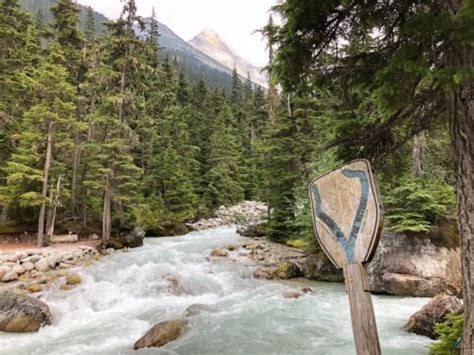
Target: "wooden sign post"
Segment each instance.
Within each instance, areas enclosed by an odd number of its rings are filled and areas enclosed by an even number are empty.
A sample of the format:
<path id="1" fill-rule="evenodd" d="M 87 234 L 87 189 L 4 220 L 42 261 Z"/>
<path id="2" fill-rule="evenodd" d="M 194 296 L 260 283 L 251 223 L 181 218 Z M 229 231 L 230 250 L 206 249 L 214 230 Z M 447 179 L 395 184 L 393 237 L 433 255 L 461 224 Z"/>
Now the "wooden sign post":
<path id="1" fill-rule="evenodd" d="M 381 354 L 371 296 L 366 281 L 364 264 L 370 261 L 378 244 L 383 224 L 383 212 L 377 188 L 369 162 L 365 160 L 357 160 L 320 176 L 310 184 L 309 191 L 313 214 L 313 223 L 316 236 L 322 248 L 335 266 L 344 270 L 345 282 L 349 298 L 353 331 L 357 355 L 376 355 Z"/>

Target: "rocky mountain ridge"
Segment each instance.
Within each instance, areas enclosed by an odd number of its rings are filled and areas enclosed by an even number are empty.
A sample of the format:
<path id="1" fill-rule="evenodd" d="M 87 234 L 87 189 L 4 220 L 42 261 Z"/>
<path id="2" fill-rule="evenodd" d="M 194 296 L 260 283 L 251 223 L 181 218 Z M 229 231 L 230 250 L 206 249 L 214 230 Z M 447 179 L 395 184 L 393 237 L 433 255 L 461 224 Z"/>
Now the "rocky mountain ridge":
<path id="1" fill-rule="evenodd" d="M 266 75 L 262 68 L 257 67 L 248 62 L 247 60 L 235 53 L 216 31 L 206 28 L 188 42 L 188 43 L 208 56 L 216 60 L 231 70 L 235 67 L 239 75 L 246 77 L 249 76 L 252 81 L 266 88 L 268 80 Z"/>

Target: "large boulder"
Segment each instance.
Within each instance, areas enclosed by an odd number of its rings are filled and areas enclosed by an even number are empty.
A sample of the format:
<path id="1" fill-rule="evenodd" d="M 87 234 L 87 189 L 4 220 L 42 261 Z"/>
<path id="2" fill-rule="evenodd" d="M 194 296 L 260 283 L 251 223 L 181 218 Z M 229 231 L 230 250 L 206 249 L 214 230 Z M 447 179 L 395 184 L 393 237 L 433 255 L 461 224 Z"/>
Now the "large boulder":
<path id="1" fill-rule="evenodd" d="M 242 226 L 237 229 L 237 233 L 245 237 L 264 237 L 266 234 L 265 228 L 266 224 L 264 223 L 260 223 L 256 224 L 252 224 L 247 226 Z"/>
<path id="2" fill-rule="evenodd" d="M 443 321 L 447 314 L 457 313 L 462 308 L 463 302 L 458 297 L 447 295 L 438 295 L 431 300 L 420 310 L 411 316 L 404 327 L 406 331 L 426 336 L 432 339 L 436 339 L 437 335 L 434 329 L 435 324 Z"/>
<path id="3" fill-rule="evenodd" d="M 286 261 L 275 267 L 267 267 L 263 266 L 258 268 L 253 275 L 255 278 L 276 279 L 286 280 L 301 277 L 302 275 L 301 270 L 295 262 L 290 261 Z"/>
<path id="4" fill-rule="evenodd" d="M 107 240 L 103 240 L 96 246 L 99 251 L 105 250 L 111 248 L 116 250 L 126 248 L 124 247 L 130 248 L 134 248 L 138 247 L 143 246 L 143 241 L 145 233 L 141 228 L 135 227 L 132 231 L 121 235 L 117 237 L 113 237 Z"/>
<path id="5" fill-rule="evenodd" d="M 135 350 L 148 347 L 160 347 L 172 341 L 177 339 L 182 333 L 187 324 L 187 320 L 172 320 L 159 323 L 154 326 L 143 336 L 133 345 Z"/>
<path id="6" fill-rule="evenodd" d="M 301 271 L 297 264 L 293 262 L 289 261 L 288 261 L 277 267 L 272 273 L 271 278 L 274 279 L 283 279 L 283 280 L 301 277 L 302 275 Z"/>
<path id="7" fill-rule="evenodd" d="M 441 293 L 449 293 L 455 295 L 459 295 L 461 291 L 461 268 L 459 248 L 438 243 L 432 236 L 424 234 L 411 235 L 391 233 L 384 233 L 372 261 L 367 267 L 368 281 L 372 292 L 408 296 L 432 297 Z"/>
<path id="8" fill-rule="evenodd" d="M 302 272 L 305 278 L 306 278 L 318 281 L 339 282 L 344 281 L 343 273 L 341 269 L 337 269 L 328 258 L 327 256 L 322 253 L 312 254 L 305 258 L 302 264 Z"/>
<path id="9" fill-rule="evenodd" d="M 122 241 L 124 247 L 134 248 L 138 247 L 143 246 L 143 242 L 145 235 L 145 231 L 139 227 L 135 227 L 131 232 L 125 234 L 118 238 Z"/>
<path id="10" fill-rule="evenodd" d="M 41 326 L 51 324 L 51 314 L 47 305 L 33 297 L 8 292 L 0 293 L 0 331 L 9 332 L 33 332 L 38 331 Z"/>

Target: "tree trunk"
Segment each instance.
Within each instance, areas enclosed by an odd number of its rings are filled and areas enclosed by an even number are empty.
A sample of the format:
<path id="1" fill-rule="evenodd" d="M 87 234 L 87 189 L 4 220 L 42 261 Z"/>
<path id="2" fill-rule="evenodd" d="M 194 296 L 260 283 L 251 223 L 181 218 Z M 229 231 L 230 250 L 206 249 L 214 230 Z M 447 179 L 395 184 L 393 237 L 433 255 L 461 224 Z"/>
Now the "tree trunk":
<path id="1" fill-rule="evenodd" d="M 417 179 L 423 175 L 422 165 L 423 165 L 425 147 L 424 146 L 424 136 L 422 132 L 414 136 L 412 155 L 412 176 Z"/>
<path id="2" fill-rule="evenodd" d="M 80 161 L 81 150 L 80 143 L 79 132 L 76 130 L 74 133 L 74 145 L 73 162 L 72 166 L 71 187 L 71 215 L 74 219 L 76 217 L 77 207 L 77 182 L 78 172 Z"/>
<path id="3" fill-rule="evenodd" d="M 112 201 L 111 184 L 111 180 L 109 172 L 106 177 L 106 183 L 104 195 L 103 211 L 102 224 L 102 240 L 109 240 L 111 233 L 111 207 Z"/>
<path id="4" fill-rule="evenodd" d="M 51 192 L 50 204 L 51 202 L 51 207 L 48 216 L 47 227 L 47 231 L 46 235 L 48 240 L 53 237 L 54 233 L 56 215 L 57 211 L 57 207 L 59 204 L 59 200 L 61 184 L 61 175 L 60 175 L 57 180 L 56 190 L 52 193 Z"/>
<path id="5" fill-rule="evenodd" d="M 44 229 L 46 202 L 46 198 L 48 190 L 48 184 L 49 172 L 51 164 L 52 156 L 52 140 L 53 122 L 51 121 L 48 125 L 48 131 L 46 153 L 43 176 L 43 183 L 41 196 L 43 200 L 41 204 L 39 213 L 38 222 L 37 243 L 38 247 L 42 247 L 46 246 L 46 242 L 44 238 Z"/>
<path id="6" fill-rule="evenodd" d="M 474 282 L 474 242 L 473 238 L 474 228 L 474 78 L 472 76 L 451 93 L 450 100 L 451 137 L 455 158 L 456 186 L 458 213 L 458 227 L 460 232 L 462 267 L 464 311 L 465 318 L 461 354 L 466 355 L 472 355 L 474 338 L 474 311 L 473 304 Z M 450 64 L 460 68 L 472 68 L 474 64 L 474 50 L 465 48 L 461 48 L 456 51 L 451 51 Z"/>
<path id="7" fill-rule="evenodd" d="M 451 128 L 451 138 L 455 162 L 458 221 L 458 227 L 460 235 L 462 270 L 464 313 L 464 325 L 461 349 L 461 355 L 472 355 L 474 351 L 474 311 L 473 304 L 474 282 L 474 241 L 473 237 L 474 229 L 474 77 L 471 75 L 454 90 L 450 94 L 449 112 Z M 474 67 L 474 50 L 470 44 L 460 45 L 456 43 L 446 49 L 447 65 L 459 69 L 469 69 Z M 462 0 L 449 0 L 444 3 L 445 9 L 454 15 L 459 11 L 462 5 Z"/>
<path id="8" fill-rule="evenodd" d="M 5 223 L 7 219 L 8 213 L 8 208 L 9 206 L 6 202 L 2 207 L 2 212 L 0 216 L 0 223 Z"/>
<path id="9" fill-rule="evenodd" d="M 474 228 L 474 80 L 471 80 L 452 93 L 450 107 L 452 140 L 456 163 L 455 167 L 457 180 L 456 183 L 458 214 L 458 225 L 460 233 L 463 275 L 463 297 L 465 308 L 465 319 L 462 349 L 462 354 L 472 355 L 474 336 L 474 310 L 472 302 L 474 283 L 474 242 L 473 238 Z M 470 66 L 474 65 L 474 61 L 471 58 Z"/>

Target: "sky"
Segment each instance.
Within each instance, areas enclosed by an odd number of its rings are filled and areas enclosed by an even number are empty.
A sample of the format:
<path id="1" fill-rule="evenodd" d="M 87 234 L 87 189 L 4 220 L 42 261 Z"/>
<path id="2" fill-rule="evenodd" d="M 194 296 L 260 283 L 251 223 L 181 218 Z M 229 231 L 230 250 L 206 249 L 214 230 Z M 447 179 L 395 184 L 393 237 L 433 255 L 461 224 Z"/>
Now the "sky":
<path id="1" fill-rule="evenodd" d="M 136 0 L 139 15 L 146 17 L 151 15 L 152 8 L 154 6 L 158 20 L 168 26 L 177 34 L 185 40 L 189 40 L 204 29 L 209 28 L 216 31 L 233 50 L 254 65 L 263 66 L 267 64 L 267 55 L 265 49 L 265 43 L 260 34 L 253 32 L 266 24 L 269 14 L 268 9 L 278 1 L 276 0 Z M 120 0 L 78 0 L 79 3 L 92 6 L 96 11 L 100 12 L 110 18 L 116 18 L 120 15 L 122 4 Z"/>

